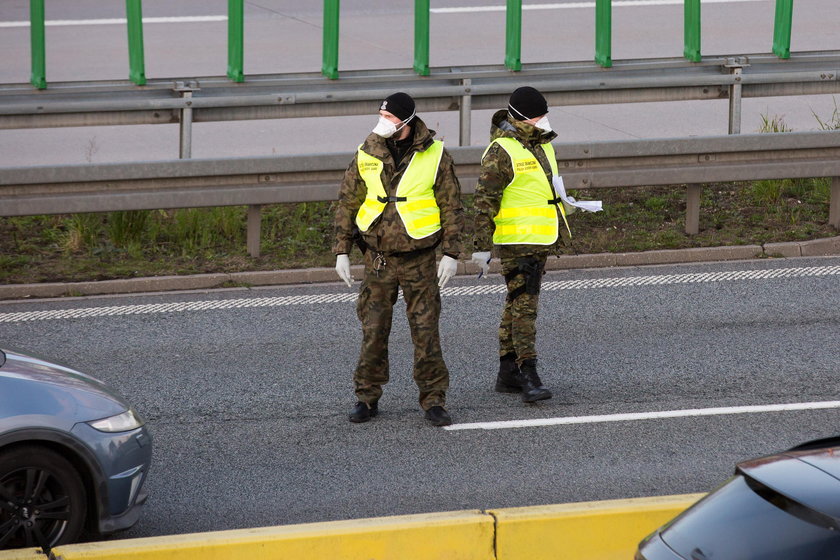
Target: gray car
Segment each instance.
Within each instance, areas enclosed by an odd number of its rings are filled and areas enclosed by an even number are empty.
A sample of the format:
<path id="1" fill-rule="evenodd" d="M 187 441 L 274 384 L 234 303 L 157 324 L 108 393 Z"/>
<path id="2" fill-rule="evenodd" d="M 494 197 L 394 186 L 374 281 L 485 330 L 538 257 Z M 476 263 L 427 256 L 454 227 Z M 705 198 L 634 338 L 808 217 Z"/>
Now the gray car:
<path id="1" fill-rule="evenodd" d="M 831 438 L 806 443 L 786 451 L 742 462 L 737 465 L 734 476 L 690 508 L 643 540 L 635 556 L 636 560 L 822 560 L 840 558 L 840 438 Z"/>
<path id="2" fill-rule="evenodd" d="M 125 400 L 99 380 L 78 371 L 25 354 L 0 349 L 0 549 L 39 546 L 45 549 L 79 540 L 83 535 L 95 537 L 131 527 L 137 521 L 146 498 L 143 487 L 150 465 L 152 453 L 151 438 L 143 422 Z"/>

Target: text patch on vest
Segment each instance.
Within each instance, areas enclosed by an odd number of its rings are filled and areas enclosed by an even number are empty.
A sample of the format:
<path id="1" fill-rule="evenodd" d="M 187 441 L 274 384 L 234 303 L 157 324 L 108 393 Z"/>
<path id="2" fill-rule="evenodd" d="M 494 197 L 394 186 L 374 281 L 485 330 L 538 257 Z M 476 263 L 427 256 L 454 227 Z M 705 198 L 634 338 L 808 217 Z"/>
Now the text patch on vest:
<path id="1" fill-rule="evenodd" d="M 514 163 L 514 169 L 515 173 L 525 173 L 532 172 L 538 169 L 539 164 L 536 159 L 529 159 L 525 160 L 516 160 Z"/>

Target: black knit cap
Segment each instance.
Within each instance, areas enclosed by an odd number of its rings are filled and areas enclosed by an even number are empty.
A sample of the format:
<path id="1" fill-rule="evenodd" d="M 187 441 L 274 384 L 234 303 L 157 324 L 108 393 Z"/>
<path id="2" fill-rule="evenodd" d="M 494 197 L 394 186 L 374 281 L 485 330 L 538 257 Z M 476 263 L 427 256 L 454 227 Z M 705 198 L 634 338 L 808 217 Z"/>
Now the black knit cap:
<path id="1" fill-rule="evenodd" d="M 387 97 L 381 104 L 378 109 L 388 111 L 402 121 L 406 121 L 415 114 L 415 103 L 412 97 L 403 92 L 397 92 Z"/>
<path id="2" fill-rule="evenodd" d="M 546 100 L 540 92 L 534 88 L 529 86 L 525 86 L 517 89 L 510 95 L 508 109 L 510 114 L 517 120 L 526 120 L 542 116 L 548 113 L 548 108 Z"/>

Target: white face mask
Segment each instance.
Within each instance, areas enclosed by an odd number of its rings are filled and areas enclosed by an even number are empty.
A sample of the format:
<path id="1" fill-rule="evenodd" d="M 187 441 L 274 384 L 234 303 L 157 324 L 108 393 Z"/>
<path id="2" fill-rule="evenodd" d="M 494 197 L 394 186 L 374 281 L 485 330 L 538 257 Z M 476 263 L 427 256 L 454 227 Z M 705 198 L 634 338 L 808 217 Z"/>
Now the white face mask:
<path id="1" fill-rule="evenodd" d="M 389 138 L 404 128 L 407 124 L 414 116 L 413 113 L 409 118 L 404 121 L 401 121 L 399 128 L 390 120 L 380 115 L 377 123 L 372 132 L 379 135 L 384 138 Z"/>
<path id="2" fill-rule="evenodd" d="M 542 116 L 534 125 L 534 126 L 546 132 L 551 132 L 552 130 L 549 120 L 547 116 Z"/>
<path id="3" fill-rule="evenodd" d="M 388 119 L 382 116 L 380 116 L 376 125 L 373 129 L 372 132 L 384 138 L 389 138 L 394 135 L 397 131 L 396 125 Z"/>

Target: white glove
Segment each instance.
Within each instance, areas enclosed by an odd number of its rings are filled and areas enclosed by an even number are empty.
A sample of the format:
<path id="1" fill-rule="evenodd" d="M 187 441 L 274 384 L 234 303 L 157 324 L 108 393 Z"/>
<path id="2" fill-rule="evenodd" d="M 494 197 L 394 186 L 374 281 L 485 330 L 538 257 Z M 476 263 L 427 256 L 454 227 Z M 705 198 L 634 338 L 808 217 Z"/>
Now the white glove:
<path id="1" fill-rule="evenodd" d="M 563 202 L 565 213 L 567 216 L 572 214 L 576 212 L 577 211 L 577 207 L 570 204 L 565 204 L 567 203 Z M 576 200 L 575 198 L 571 196 L 567 196 L 568 200 L 574 203 Z"/>
<path id="2" fill-rule="evenodd" d="M 471 262 L 477 265 L 481 268 L 478 278 L 487 275 L 489 271 L 489 265 L 491 258 L 491 251 L 484 251 L 482 252 L 476 252 L 472 253 Z"/>
<path id="3" fill-rule="evenodd" d="M 336 264 L 335 269 L 340 279 L 346 283 L 348 287 L 352 287 L 353 279 L 351 275 L 349 256 L 346 254 L 338 254 L 336 260 Z"/>
<path id="4" fill-rule="evenodd" d="M 458 261 L 450 256 L 444 255 L 441 259 L 438 267 L 437 274 L 439 281 L 439 287 L 443 288 L 450 279 L 456 275 Z"/>

